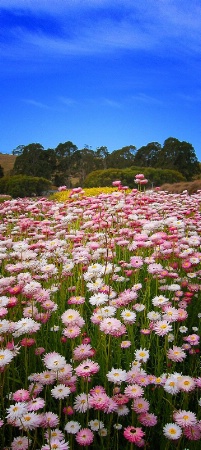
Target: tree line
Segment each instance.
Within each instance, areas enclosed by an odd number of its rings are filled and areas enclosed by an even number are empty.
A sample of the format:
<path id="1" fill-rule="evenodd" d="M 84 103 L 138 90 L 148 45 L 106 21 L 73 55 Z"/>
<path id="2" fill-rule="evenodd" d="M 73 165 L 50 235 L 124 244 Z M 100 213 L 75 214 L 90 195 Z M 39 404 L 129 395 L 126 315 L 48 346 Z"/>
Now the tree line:
<path id="1" fill-rule="evenodd" d="M 50 181 L 53 185 L 58 186 L 65 185 L 70 188 L 72 185 L 72 179 L 76 178 L 79 185 L 84 186 L 86 178 L 92 171 L 111 169 L 126 169 L 132 166 L 144 168 L 166 169 L 180 172 L 186 181 L 190 181 L 201 173 L 201 169 L 194 148 L 190 143 L 170 137 L 164 141 L 163 147 L 159 142 L 152 142 L 138 149 L 133 145 L 126 146 L 110 153 L 106 146 L 97 147 L 95 151 L 86 145 L 83 149 L 79 149 L 75 144 L 70 141 L 59 143 L 57 147 L 45 149 L 40 143 L 32 143 L 28 145 L 21 145 L 14 149 L 12 153 L 17 156 L 15 162 L 13 170 L 11 175 L 25 175 L 35 177 L 42 177 Z"/>

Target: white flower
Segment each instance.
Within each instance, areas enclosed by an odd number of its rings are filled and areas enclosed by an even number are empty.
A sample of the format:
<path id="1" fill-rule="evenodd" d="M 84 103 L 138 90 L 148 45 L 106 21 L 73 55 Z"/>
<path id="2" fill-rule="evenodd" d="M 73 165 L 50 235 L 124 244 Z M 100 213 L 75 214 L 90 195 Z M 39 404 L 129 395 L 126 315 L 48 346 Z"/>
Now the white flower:
<path id="1" fill-rule="evenodd" d="M 165 304 L 170 301 L 169 300 L 169 299 L 164 296 L 160 295 L 161 296 L 157 296 L 152 299 L 152 304 L 155 306 L 160 306 Z"/>
<path id="2" fill-rule="evenodd" d="M 121 312 L 121 316 L 125 324 L 129 324 L 129 323 L 133 324 L 136 320 L 136 313 L 132 311 L 128 310 L 130 309 L 125 309 Z"/>
<path id="3" fill-rule="evenodd" d="M 182 429 L 176 424 L 174 423 L 169 423 L 164 426 L 163 431 L 164 434 L 168 439 L 175 440 L 179 439 L 182 433 Z"/>
<path id="4" fill-rule="evenodd" d="M 0 334 L 4 334 L 5 333 L 9 330 L 10 326 L 10 322 L 8 320 L 4 319 L 2 320 L 0 320 Z"/>
<path id="5" fill-rule="evenodd" d="M 74 420 L 71 420 L 65 425 L 64 430 L 68 432 L 67 433 L 75 434 L 80 430 L 81 426 L 79 422 L 75 422 Z"/>
<path id="6" fill-rule="evenodd" d="M 99 292 L 100 293 L 95 293 L 94 295 L 90 297 L 89 302 L 91 305 L 95 306 L 99 306 L 105 304 L 109 299 L 107 294 Z"/>
<path id="7" fill-rule="evenodd" d="M 9 351 L 11 350 L 6 349 L 2 349 L 1 351 L 0 349 L 0 367 L 4 367 L 6 365 L 10 363 L 14 356 L 13 352 Z"/>
<path id="8" fill-rule="evenodd" d="M 152 321 L 157 321 L 161 319 L 161 314 L 158 312 L 154 311 L 150 311 L 149 313 L 148 311 L 147 318 L 150 319 Z"/>
<path id="9" fill-rule="evenodd" d="M 140 349 L 135 351 L 135 358 L 137 361 L 141 361 L 146 362 L 149 358 L 149 350 L 144 349 L 140 348 Z"/>
<path id="10" fill-rule="evenodd" d="M 188 329 L 186 326 L 181 326 L 180 325 L 179 330 L 181 333 L 185 333 L 189 330 Z"/>
<path id="11" fill-rule="evenodd" d="M 126 371 L 121 369 L 116 369 L 112 368 L 112 370 L 106 374 L 107 377 L 109 381 L 116 383 L 121 383 L 121 382 L 126 380 Z"/>
<path id="12" fill-rule="evenodd" d="M 63 384 L 58 384 L 58 385 L 54 387 L 51 391 L 52 396 L 57 399 L 63 399 L 69 396 L 70 392 L 71 392 L 69 387 L 68 387 Z"/>
<path id="13" fill-rule="evenodd" d="M 27 413 L 27 403 L 23 402 L 16 402 L 15 404 L 10 406 L 7 410 L 7 419 L 14 420 L 21 417 L 25 414 Z"/>
<path id="14" fill-rule="evenodd" d="M 167 379 L 164 385 L 164 390 L 169 393 L 173 395 L 179 392 L 178 382 L 178 378 L 174 375 L 170 375 Z"/>
<path id="15" fill-rule="evenodd" d="M 173 342 L 174 340 L 174 334 L 170 333 L 169 333 L 167 337 L 168 338 L 168 342 Z"/>
<path id="16" fill-rule="evenodd" d="M 64 357 L 56 352 L 52 352 L 45 355 L 43 359 L 44 363 L 48 369 L 55 371 L 57 371 L 65 367 L 66 363 L 65 357 Z"/>
<path id="17" fill-rule="evenodd" d="M 93 431 L 99 431 L 99 430 L 104 428 L 104 423 L 101 421 L 97 419 L 96 420 L 92 420 L 88 423 L 90 427 L 92 430 Z"/>
<path id="18" fill-rule="evenodd" d="M 34 333 L 40 329 L 41 325 L 41 324 L 38 323 L 31 318 L 29 317 L 25 318 L 24 318 L 15 323 L 15 330 L 13 334 L 14 337 L 18 337 L 24 334 L 29 333 Z"/>

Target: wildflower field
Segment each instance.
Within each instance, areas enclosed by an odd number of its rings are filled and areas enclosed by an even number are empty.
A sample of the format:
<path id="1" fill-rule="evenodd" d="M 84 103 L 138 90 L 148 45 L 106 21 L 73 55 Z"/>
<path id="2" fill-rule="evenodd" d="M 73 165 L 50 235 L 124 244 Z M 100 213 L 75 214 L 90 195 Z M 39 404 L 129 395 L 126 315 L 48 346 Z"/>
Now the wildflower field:
<path id="1" fill-rule="evenodd" d="M 0 204 L 0 258 L 1 262 L 0 295 L 0 449 L 25 450 L 82 449 L 129 450 L 139 448 L 150 450 L 201 449 L 201 368 L 200 364 L 201 298 L 200 286 L 201 272 L 201 190 L 190 196 L 186 191 L 181 194 L 169 194 L 164 191 L 143 191 L 136 189 L 129 191 L 116 184 L 118 188 L 93 195 L 87 195 L 85 191 L 75 189 L 66 199 L 63 191 L 56 200 L 44 198 L 6 200 Z"/>

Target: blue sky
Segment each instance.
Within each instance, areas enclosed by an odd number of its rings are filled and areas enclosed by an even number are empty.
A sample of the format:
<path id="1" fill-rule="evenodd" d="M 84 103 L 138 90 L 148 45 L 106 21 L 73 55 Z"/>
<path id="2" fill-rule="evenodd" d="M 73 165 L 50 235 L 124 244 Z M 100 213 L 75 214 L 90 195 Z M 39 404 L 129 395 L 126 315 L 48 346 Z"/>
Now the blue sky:
<path id="1" fill-rule="evenodd" d="M 158 141 L 161 145 L 169 136 L 192 143 L 197 156 L 201 160 L 201 0 L 195 0 L 0 0 L 0 96 L 1 100 L 0 117 L 0 153 L 11 153 L 17 146 L 38 142 L 46 148 L 55 148 L 60 142 L 71 141 L 80 149 L 87 145 L 94 150 L 103 145 L 112 151 L 131 144 L 138 148 L 152 141 Z"/>

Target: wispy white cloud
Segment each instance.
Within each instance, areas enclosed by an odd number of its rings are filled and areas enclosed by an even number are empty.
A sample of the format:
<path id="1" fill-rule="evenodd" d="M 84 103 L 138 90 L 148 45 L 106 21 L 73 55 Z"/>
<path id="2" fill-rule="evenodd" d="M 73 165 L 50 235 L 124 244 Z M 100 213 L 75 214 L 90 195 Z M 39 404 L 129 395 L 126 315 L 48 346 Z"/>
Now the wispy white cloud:
<path id="1" fill-rule="evenodd" d="M 114 5 L 114 0 L 50 0 L 17 0 L 0 0 L 0 12 L 4 9 L 29 14 L 36 14 L 40 12 L 46 15 L 53 15 L 60 32 L 56 35 L 46 31 L 45 27 L 34 29 L 29 28 L 22 23 L 12 27 L 5 39 L 1 47 L 1 56 L 28 59 L 33 57 L 42 58 L 51 56 L 55 58 L 63 57 L 102 54 L 119 51 L 150 51 L 155 53 L 159 52 L 176 55 L 178 57 L 195 52 L 201 54 L 201 5 L 199 0 L 151 0 L 145 0 L 141 2 L 135 2 L 131 0 L 116 0 Z"/>
<path id="2" fill-rule="evenodd" d="M 102 105 L 104 106 L 108 106 L 114 108 L 121 108 L 121 103 L 114 100 L 108 98 L 104 98 L 101 102 Z"/>
<path id="3" fill-rule="evenodd" d="M 25 103 L 41 109 L 48 109 L 51 108 L 47 105 L 41 102 L 37 101 L 33 99 L 23 99 L 21 100 Z"/>
<path id="4" fill-rule="evenodd" d="M 197 93 L 190 94 L 189 92 L 189 94 L 179 93 L 178 92 L 177 97 L 183 101 L 185 101 L 189 103 L 196 103 L 201 102 L 201 92 L 197 92 Z"/>
<path id="5" fill-rule="evenodd" d="M 73 106 L 78 104 L 78 102 L 74 99 L 66 97 L 61 96 L 59 97 L 58 98 L 59 102 L 60 102 L 65 105 L 69 106 Z"/>
<path id="6" fill-rule="evenodd" d="M 136 101 L 148 104 L 152 104 L 161 105 L 163 104 L 162 100 L 159 99 L 155 97 L 142 93 L 139 93 L 135 95 L 132 95 L 131 99 L 135 101 Z"/>

